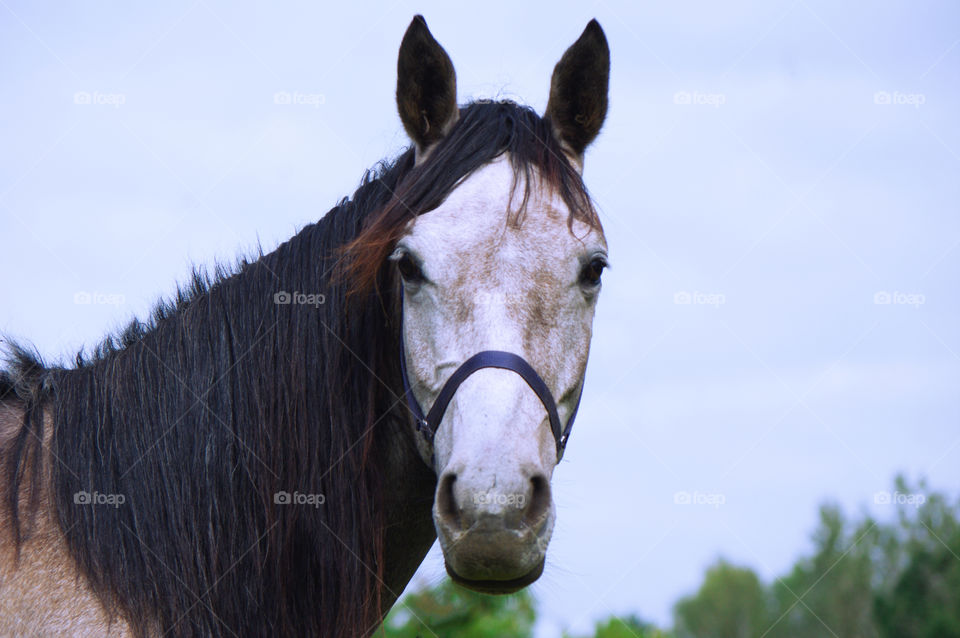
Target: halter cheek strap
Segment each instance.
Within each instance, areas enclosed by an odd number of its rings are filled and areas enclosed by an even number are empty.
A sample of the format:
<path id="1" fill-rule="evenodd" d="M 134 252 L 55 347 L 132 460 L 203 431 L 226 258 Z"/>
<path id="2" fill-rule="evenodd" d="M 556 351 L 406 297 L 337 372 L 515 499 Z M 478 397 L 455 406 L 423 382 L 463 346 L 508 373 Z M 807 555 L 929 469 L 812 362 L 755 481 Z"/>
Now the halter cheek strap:
<path id="1" fill-rule="evenodd" d="M 510 370 L 520 375 L 541 401 L 547 412 L 551 429 L 556 441 L 558 463 L 562 457 L 582 396 L 582 385 L 575 406 L 564 428 L 562 427 L 555 400 L 546 384 L 527 361 L 518 355 L 510 352 L 492 350 L 482 351 L 472 356 L 459 366 L 446 381 L 428 414 L 424 414 L 411 388 L 407 372 L 403 331 L 401 327 L 400 342 L 400 361 L 404 392 L 408 406 L 415 418 L 417 430 L 423 434 L 428 442 L 432 444 L 437 430 L 442 420 L 449 403 L 458 388 L 470 375 L 484 368 L 496 368 Z"/>

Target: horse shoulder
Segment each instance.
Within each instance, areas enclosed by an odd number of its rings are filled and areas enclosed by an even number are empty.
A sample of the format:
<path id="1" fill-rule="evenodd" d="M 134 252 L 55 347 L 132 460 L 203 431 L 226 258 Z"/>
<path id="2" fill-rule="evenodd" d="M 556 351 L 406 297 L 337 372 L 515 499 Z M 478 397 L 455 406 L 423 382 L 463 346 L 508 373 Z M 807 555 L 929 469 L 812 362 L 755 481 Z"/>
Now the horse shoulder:
<path id="1" fill-rule="evenodd" d="M 32 520 L 25 523 L 26 539 L 20 547 L 19 559 L 15 548 L 10 515 L 7 505 L 7 485 L 0 479 L 0 601 L 0 636 L 108 636 L 112 638 L 126 637 L 132 635 L 126 623 L 118 619 L 111 621 L 100 602 L 88 586 L 67 549 L 64 536 L 54 519 L 49 486 L 45 480 L 41 491 L 39 508 Z M 0 464 L 4 464 L 4 453 L 22 425 L 22 410 L 13 404 L 0 402 Z M 45 424 L 45 448 L 49 449 L 49 435 L 53 426 L 48 418 Z M 21 521 L 32 517 L 22 516 Z"/>

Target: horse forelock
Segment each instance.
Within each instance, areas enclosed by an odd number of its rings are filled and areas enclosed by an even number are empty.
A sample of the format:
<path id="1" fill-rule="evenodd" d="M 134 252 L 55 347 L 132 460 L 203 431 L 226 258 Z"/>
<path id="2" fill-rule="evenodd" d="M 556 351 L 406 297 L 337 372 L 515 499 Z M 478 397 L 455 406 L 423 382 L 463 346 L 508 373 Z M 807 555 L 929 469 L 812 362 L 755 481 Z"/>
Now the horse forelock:
<path id="1" fill-rule="evenodd" d="M 377 286 L 385 261 L 408 224 L 419 215 L 435 210 L 466 177 L 503 155 L 509 156 L 514 175 L 513 190 L 523 187 L 513 211 L 508 223 L 520 224 L 533 187 L 546 187 L 556 192 L 569 210 L 568 227 L 572 233 L 575 220 L 586 223 L 589 227 L 599 229 L 601 223 L 577 168 L 554 133 L 550 120 L 538 115 L 530 108 L 508 101 L 480 100 L 461 108 L 459 117 L 447 135 L 438 142 L 424 162 L 412 168 L 402 179 L 386 204 L 365 219 L 364 227 L 355 240 L 345 246 L 343 276 L 350 284 L 349 294 L 361 296 Z"/>

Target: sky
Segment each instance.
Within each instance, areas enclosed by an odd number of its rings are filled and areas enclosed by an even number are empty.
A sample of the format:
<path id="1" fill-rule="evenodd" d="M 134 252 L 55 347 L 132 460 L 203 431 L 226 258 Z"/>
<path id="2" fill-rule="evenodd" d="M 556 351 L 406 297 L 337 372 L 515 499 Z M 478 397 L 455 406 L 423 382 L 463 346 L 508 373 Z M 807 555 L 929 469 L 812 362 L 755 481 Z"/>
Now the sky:
<path id="1" fill-rule="evenodd" d="M 107 0 L 46 4 L 0 0 L 0 333 L 32 343 L 50 361 L 71 357 L 171 295 L 193 266 L 229 263 L 260 245 L 268 252 L 353 191 L 365 170 L 408 145 L 393 103 L 397 46 L 414 13 L 421 13 L 456 65 L 459 99 L 510 98 L 544 110 L 552 67 L 593 16 L 601 22 L 611 46 L 610 110 L 602 134 L 587 152 L 584 177 L 603 218 L 613 268 L 605 274 L 581 410 L 566 453 L 552 481 L 559 514 L 544 576 L 532 588 L 540 607 L 539 638 L 589 631 L 597 619 L 626 612 L 669 625 L 674 601 L 696 590 L 705 568 L 719 557 L 753 568 L 769 582 L 809 549 L 819 504 L 830 500 L 850 511 L 893 516 L 883 497 L 898 472 L 956 494 L 960 477 L 960 179 L 960 7 L 950 2 L 834 3 L 825 0 L 643 3 L 392 2 L 326 5 L 288 1 L 260 5 L 204 0 L 131 5 Z M 411 584 L 438 583 L 444 575 L 436 546 Z"/>

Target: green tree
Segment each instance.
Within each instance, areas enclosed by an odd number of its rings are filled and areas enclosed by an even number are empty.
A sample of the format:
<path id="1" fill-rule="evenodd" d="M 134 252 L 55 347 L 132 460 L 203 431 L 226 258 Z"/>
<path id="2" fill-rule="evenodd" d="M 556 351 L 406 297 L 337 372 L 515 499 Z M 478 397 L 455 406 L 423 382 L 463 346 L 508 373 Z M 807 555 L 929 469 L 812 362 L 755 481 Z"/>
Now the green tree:
<path id="1" fill-rule="evenodd" d="M 887 533 L 887 546 L 896 548 L 896 552 L 887 552 L 888 560 L 894 568 L 889 570 L 895 576 L 886 583 L 880 583 L 875 602 L 875 616 L 881 635 L 885 638 L 960 638 L 960 500 L 951 504 L 943 494 L 928 493 L 922 481 L 917 487 L 909 487 L 901 477 L 897 479 L 895 494 L 905 495 L 915 505 L 906 504 L 898 510 L 899 524 Z"/>
<path id="2" fill-rule="evenodd" d="M 386 638 L 508 638 L 531 638 L 535 617 L 534 601 L 527 589 L 508 596 L 487 596 L 460 587 L 445 579 L 440 585 L 407 595 L 391 610 L 377 635 Z"/>
<path id="3" fill-rule="evenodd" d="M 960 638 L 960 500 L 952 503 L 942 494 L 929 491 L 923 481 L 914 487 L 898 476 L 893 494 L 886 494 L 886 502 L 896 506 L 896 520 L 881 523 L 865 515 L 857 522 L 848 520 L 837 506 L 821 507 L 819 524 L 813 536 L 814 548 L 812 556 L 800 559 L 789 574 L 771 584 L 771 628 L 765 638 L 834 638 L 838 636 L 857 638 Z"/>
<path id="4" fill-rule="evenodd" d="M 750 569 L 737 567 L 722 560 L 708 569 L 703 583 L 696 594 L 678 602 L 674 609 L 676 638 L 758 638 L 766 628 L 767 609 L 764 589 L 756 574 Z"/>
<path id="5" fill-rule="evenodd" d="M 787 576 L 777 579 L 770 588 L 771 608 L 767 638 L 833 638 L 840 636 L 855 638 L 876 638 L 878 634 L 873 618 L 873 594 L 872 585 L 875 566 L 873 562 L 879 531 L 875 522 L 868 518 L 855 527 L 851 526 L 840 509 L 832 505 L 821 506 L 819 526 L 813 534 L 814 552 L 812 556 L 800 559 Z"/>
<path id="6" fill-rule="evenodd" d="M 611 617 L 606 620 L 596 624 L 593 638 L 671 638 L 671 634 L 665 632 L 659 629 L 654 625 L 643 621 L 633 614 L 625 617 Z M 565 633 L 565 638 L 572 638 Z"/>

